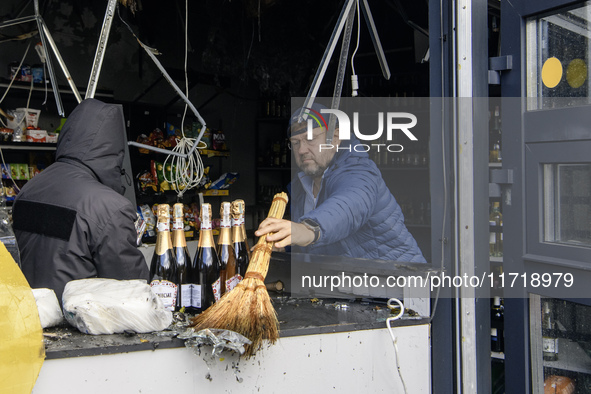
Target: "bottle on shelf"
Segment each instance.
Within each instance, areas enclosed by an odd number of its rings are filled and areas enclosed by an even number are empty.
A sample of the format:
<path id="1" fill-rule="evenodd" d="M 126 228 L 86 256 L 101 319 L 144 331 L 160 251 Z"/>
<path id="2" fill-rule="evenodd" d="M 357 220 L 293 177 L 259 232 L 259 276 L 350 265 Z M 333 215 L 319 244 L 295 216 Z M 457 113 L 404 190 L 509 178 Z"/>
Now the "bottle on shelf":
<path id="1" fill-rule="evenodd" d="M 501 146 L 501 135 L 502 129 L 500 112 L 498 104 L 496 106 L 493 114 L 491 128 L 489 132 L 489 163 L 502 163 Z"/>
<path id="2" fill-rule="evenodd" d="M 167 203 L 158 205 L 157 234 L 156 244 L 150 267 L 150 286 L 152 290 L 160 299 L 167 310 L 174 311 L 176 303 L 178 278 L 177 271 L 177 264 L 173 250 L 170 231 L 170 207 Z"/>
<path id="3" fill-rule="evenodd" d="M 172 236 L 172 244 L 177 266 L 177 297 L 175 310 L 179 311 L 182 310 L 191 311 L 193 307 L 192 300 L 192 290 L 193 286 L 189 279 L 189 275 L 192 261 L 187 247 L 184 229 L 184 207 L 182 203 L 176 203 L 173 207 Z"/>
<path id="4" fill-rule="evenodd" d="M 288 140 L 286 137 L 285 139 L 281 146 L 281 158 L 280 163 L 281 167 L 288 167 L 289 165 L 289 155 L 290 155 L 288 147 Z"/>
<path id="5" fill-rule="evenodd" d="M 500 146 L 500 141 L 495 141 L 492 145 L 492 147 L 489 153 L 489 162 L 492 163 L 501 163 L 502 161 L 501 151 Z"/>
<path id="6" fill-rule="evenodd" d="M 220 289 L 221 295 L 233 289 L 240 280 L 236 275 L 236 264 L 234 250 L 232 245 L 231 222 L 230 216 L 231 208 L 231 202 L 222 202 L 220 210 L 220 234 L 218 238 L 218 244 L 217 251 L 220 261 L 220 277 L 221 287 Z"/>
<path id="7" fill-rule="evenodd" d="M 231 208 L 232 238 L 234 249 L 237 274 L 240 275 L 240 279 L 244 278 L 250 259 L 250 251 L 246 237 L 244 222 L 245 205 L 243 200 L 236 200 L 232 202 Z"/>
<path id="8" fill-rule="evenodd" d="M 493 299 L 493 304 L 491 310 L 491 351 L 496 352 L 504 352 L 504 308 L 500 297 L 496 295 Z"/>
<path id="9" fill-rule="evenodd" d="M 197 275 L 194 278 L 193 297 L 197 311 L 201 313 L 216 302 L 220 295 L 220 267 L 219 260 L 215 246 L 212 227 L 212 216 L 211 205 L 205 202 L 201 207 L 200 222 L 201 220 L 201 230 L 199 236 L 198 247 L 193 266 L 197 269 L 193 272 Z"/>
<path id="10" fill-rule="evenodd" d="M 272 166 L 275 167 L 280 167 L 281 165 L 281 146 L 280 142 L 277 140 L 272 143 L 272 149 L 273 157 Z"/>
<path id="11" fill-rule="evenodd" d="M 493 202 L 492 207 L 489 218 L 489 255 L 493 257 L 503 257 L 503 233 L 502 229 L 503 223 L 502 215 L 499 202 Z"/>
<path id="12" fill-rule="evenodd" d="M 557 361 L 559 351 L 558 344 L 558 339 L 556 336 L 556 325 L 554 318 L 550 301 L 544 301 L 542 307 L 542 337 L 543 355 L 543 359 L 547 361 Z"/>

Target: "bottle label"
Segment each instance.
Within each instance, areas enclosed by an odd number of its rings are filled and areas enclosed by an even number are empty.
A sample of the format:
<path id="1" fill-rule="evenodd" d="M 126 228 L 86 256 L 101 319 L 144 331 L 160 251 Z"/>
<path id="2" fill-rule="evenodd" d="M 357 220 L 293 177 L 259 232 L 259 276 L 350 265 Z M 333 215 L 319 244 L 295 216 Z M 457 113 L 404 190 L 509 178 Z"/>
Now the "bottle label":
<path id="1" fill-rule="evenodd" d="M 556 338 L 543 337 L 543 352 L 548 353 L 558 353 L 558 343 Z"/>
<path id="2" fill-rule="evenodd" d="M 191 302 L 193 307 L 197 308 L 201 308 L 202 307 L 201 302 L 201 285 L 196 284 L 192 284 L 192 293 L 191 297 L 192 301 Z"/>
<path id="3" fill-rule="evenodd" d="M 490 232 L 489 235 L 489 244 L 495 244 L 496 242 L 496 233 L 492 232 Z"/>
<path id="4" fill-rule="evenodd" d="M 157 231 L 159 232 L 170 231 L 170 227 L 169 223 L 158 222 L 157 225 Z"/>
<path id="5" fill-rule="evenodd" d="M 173 231 L 178 230 L 184 230 L 184 226 L 183 219 L 179 218 L 175 218 L 173 221 L 172 229 Z"/>
<path id="6" fill-rule="evenodd" d="M 165 309 L 170 311 L 174 311 L 175 306 L 176 302 L 177 292 L 177 285 L 169 281 L 165 280 L 153 280 L 150 284 L 152 291 L 159 297 L 163 304 Z"/>
<path id="7" fill-rule="evenodd" d="M 212 285 L 213 292 L 215 301 L 216 302 L 220 299 L 221 295 L 221 281 L 219 277 Z"/>
<path id="8" fill-rule="evenodd" d="M 189 307 L 193 306 L 192 301 L 192 289 L 194 285 L 192 284 L 181 284 L 181 289 L 180 293 L 181 299 L 181 307 Z"/>
<path id="9" fill-rule="evenodd" d="M 231 279 L 226 280 L 226 291 L 231 291 L 242 279 L 241 275 L 237 274 L 230 278 Z"/>
<path id="10" fill-rule="evenodd" d="M 205 203 L 201 205 L 201 212 L 200 216 L 201 224 L 201 230 L 212 230 L 211 204 Z"/>

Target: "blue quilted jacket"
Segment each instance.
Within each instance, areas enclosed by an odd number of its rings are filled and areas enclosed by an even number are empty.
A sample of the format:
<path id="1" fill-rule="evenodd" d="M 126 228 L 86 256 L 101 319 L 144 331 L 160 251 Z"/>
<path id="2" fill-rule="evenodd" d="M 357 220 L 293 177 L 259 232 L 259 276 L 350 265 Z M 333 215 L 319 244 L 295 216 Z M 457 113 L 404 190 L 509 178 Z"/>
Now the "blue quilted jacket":
<path id="1" fill-rule="evenodd" d="M 378 168 L 365 152 L 340 150 L 333 159 L 323 178 L 316 208 L 304 215 L 305 191 L 298 176 L 293 180 L 291 186 L 291 220 L 298 222 L 304 219 L 310 219 L 319 224 L 321 231 L 321 237 L 315 244 L 304 248 L 295 247 L 291 250 L 299 252 L 407 262 L 426 262 L 415 240 L 406 227 L 401 209 L 385 183 Z M 360 142 L 353 140 L 352 144 Z"/>

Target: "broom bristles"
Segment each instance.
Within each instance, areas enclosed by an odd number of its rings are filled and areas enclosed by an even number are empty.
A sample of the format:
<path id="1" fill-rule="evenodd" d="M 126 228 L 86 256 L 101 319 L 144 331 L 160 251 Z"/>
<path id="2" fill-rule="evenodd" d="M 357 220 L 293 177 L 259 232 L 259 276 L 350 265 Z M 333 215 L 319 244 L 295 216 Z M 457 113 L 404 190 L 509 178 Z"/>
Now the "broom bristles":
<path id="1" fill-rule="evenodd" d="M 274 343 L 279 337 L 279 324 L 276 312 L 272 305 L 271 300 L 264 284 L 264 279 L 268 271 L 273 243 L 266 241 L 266 236 L 262 236 L 258 241 L 253 251 L 251 260 L 244 278 L 233 290 L 223 295 L 221 299 L 201 314 L 193 318 L 191 326 L 196 330 L 208 328 L 226 329 L 240 333 L 251 340 L 252 344 L 245 347 L 245 353 L 247 357 L 253 356 L 261 346 L 264 340 Z M 287 204 L 287 196 L 284 192 L 275 195 L 268 217 L 282 218 Z"/>

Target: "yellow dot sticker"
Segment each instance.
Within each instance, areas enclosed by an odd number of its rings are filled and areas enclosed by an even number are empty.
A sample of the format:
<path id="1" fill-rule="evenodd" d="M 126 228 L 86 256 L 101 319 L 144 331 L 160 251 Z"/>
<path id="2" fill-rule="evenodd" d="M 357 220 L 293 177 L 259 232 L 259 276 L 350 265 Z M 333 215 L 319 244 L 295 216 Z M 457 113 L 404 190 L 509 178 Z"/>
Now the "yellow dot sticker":
<path id="1" fill-rule="evenodd" d="M 547 88 L 553 88 L 558 85 L 562 77 L 563 72 L 563 68 L 561 62 L 555 57 L 551 57 L 545 61 L 542 70 L 542 81 Z"/>
<path id="2" fill-rule="evenodd" d="M 585 82 L 587 78 L 587 67 L 585 62 L 581 59 L 573 59 L 567 67 L 566 74 L 566 79 L 569 85 L 573 88 L 578 88 L 582 86 Z"/>

